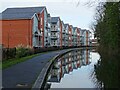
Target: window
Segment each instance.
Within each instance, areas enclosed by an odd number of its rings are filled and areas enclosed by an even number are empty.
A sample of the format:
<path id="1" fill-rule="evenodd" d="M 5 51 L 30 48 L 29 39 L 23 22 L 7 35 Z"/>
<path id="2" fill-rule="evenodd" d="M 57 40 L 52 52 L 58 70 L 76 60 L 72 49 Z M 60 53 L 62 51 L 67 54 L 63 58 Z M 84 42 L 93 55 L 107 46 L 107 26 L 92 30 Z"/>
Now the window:
<path id="1" fill-rule="evenodd" d="M 54 25 L 54 29 L 55 31 L 55 27 Z"/>
<path id="2" fill-rule="evenodd" d="M 41 26 L 42 24 L 42 16 L 41 18 Z"/>

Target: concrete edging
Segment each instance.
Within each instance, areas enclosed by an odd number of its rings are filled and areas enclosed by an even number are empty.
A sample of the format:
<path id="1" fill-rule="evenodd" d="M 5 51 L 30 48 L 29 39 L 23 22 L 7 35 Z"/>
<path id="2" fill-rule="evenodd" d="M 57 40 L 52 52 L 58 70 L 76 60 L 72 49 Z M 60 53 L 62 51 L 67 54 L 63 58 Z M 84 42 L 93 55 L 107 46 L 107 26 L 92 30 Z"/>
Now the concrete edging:
<path id="1" fill-rule="evenodd" d="M 37 90 L 38 88 L 38 90 L 42 89 L 44 81 L 46 77 L 49 70 L 49 69 L 56 59 L 65 54 L 71 51 L 73 51 L 73 49 L 71 49 L 67 51 L 57 55 L 53 57 L 53 60 L 48 62 L 43 68 L 35 82 L 32 87 L 32 90 L 35 90 L 33 89 Z"/>

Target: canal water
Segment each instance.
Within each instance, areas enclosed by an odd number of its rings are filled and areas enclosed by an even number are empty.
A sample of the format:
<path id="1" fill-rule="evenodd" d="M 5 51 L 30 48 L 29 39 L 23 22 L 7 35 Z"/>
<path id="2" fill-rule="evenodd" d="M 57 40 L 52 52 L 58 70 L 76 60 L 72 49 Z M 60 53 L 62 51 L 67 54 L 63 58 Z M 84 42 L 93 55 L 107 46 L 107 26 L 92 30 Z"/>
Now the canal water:
<path id="1" fill-rule="evenodd" d="M 95 81 L 95 77 L 93 77 L 94 71 L 94 66 L 98 61 L 100 59 L 100 55 L 96 52 L 94 50 L 88 49 L 82 49 L 80 50 L 72 51 L 66 54 L 57 60 L 56 61 L 52 67 L 52 68 L 48 77 L 47 83 L 47 87 L 48 85 L 50 89 L 55 88 L 96 88 Z"/>

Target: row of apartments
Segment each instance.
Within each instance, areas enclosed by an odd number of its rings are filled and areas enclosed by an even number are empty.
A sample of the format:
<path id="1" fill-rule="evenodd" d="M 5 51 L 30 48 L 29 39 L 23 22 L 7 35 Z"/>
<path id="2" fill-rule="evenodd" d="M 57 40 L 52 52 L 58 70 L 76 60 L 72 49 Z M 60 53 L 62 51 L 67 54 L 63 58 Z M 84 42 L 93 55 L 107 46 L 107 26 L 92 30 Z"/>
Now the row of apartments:
<path id="1" fill-rule="evenodd" d="M 65 23 L 59 18 L 61 17 L 51 17 L 51 15 L 47 12 L 47 8 L 43 6 L 44 7 L 30 7 L 20 8 L 8 8 L 1 13 L 0 14 L 0 23 L 2 23 L 2 25 L 0 27 L 1 32 L 0 33 L 2 40 L 0 40 L 0 44 L 7 48 L 12 48 L 17 46 L 21 44 L 25 46 L 29 46 L 33 48 L 48 47 L 65 47 L 90 46 L 90 42 L 91 32 L 88 30 L 82 30 L 81 28 L 75 27 L 67 23 Z"/>

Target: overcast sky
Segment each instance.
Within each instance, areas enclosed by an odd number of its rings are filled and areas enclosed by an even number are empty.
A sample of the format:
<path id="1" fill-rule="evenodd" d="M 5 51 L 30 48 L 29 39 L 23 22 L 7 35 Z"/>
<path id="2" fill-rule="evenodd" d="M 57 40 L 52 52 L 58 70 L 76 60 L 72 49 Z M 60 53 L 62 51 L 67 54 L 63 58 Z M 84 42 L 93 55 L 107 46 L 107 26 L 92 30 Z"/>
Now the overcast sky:
<path id="1" fill-rule="evenodd" d="M 63 23 L 68 23 L 74 26 L 75 28 L 76 26 L 83 29 L 91 29 L 89 28 L 90 26 L 92 21 L 94 20 L 93 17 L 95 13 L 95 9 L 96 5 L 92 6 L 94 7 L 89 7 L 86 5 L 85 4 L 90 0 L 0 0 L 1 4 L 0 2 L 1 6 L 0 4 L 0 12 L 1 12 L 7 8 L 10 7 L 21 7 L 36 6 L 45 6 L 47 7 L 47 11 L 51 14 L 52 17 L 56 16 L 60 16 L 60 18 L 65 22 Z"/>

